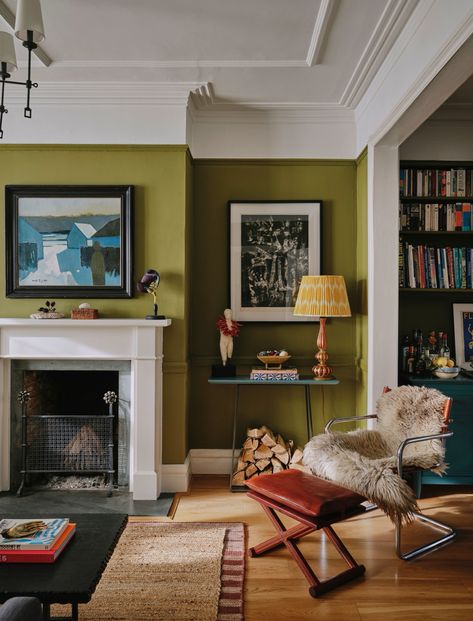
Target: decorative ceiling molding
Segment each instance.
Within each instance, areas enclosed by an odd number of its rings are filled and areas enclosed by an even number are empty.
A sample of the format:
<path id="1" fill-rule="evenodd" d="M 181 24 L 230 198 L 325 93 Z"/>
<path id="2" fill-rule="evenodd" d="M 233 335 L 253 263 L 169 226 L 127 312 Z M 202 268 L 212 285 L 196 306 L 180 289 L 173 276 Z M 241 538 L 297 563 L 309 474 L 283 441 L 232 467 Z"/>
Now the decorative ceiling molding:
<path id="1" fill-rule="evenodd" d="M 12 30 L 14 30 L 15 24 L 15 16 L 10 10 L 3 0 L 0 0 L 0 15 L 5 21 Z M 32 51 L 45 67 L 51 66 L 52 60 L 46 52 L 42 48 L 38 46 L 38 47 Z"/>
<path id="2" fill-rule="evenodd" d="M 270 102 L 221 103 L 215 100 L 211 84 L 207 83 L 196 89 L 191 93 L 188 106 L 189 113 L 193 121 L 212 124 L 225 122 L 233 124 L 238 123 L 246 124 L 257 123 L 311 123 L 315 124 L 322 123 L 354 123 L 354 111 L 337 103 L 329 104 L 318 104 L 302 102 L 284 102 L 280 103 Z"/>
<path id="3" fill-rule="evenodd" d="M 408 21 L 417 4 L 417 0 L 389 0 L 371 36 L 339 101 L 341 105 L 356 107 L 363 96 L 373 77 L 382 65 L 402 30 Z"/>
<path id="4" fill-rule="evenodd" d="M 35 105 L 63 106 L 67 105 L 76 106 L 123 106 L 127 105 L 140 106 L 157 105 L 186 106 L 191 92 L 207 89 L 207 84 L 202 82 L 177 82 L 173 83 L 165 82 L 89 82 L 42 82 L 34 94 L 34 101 Z M 13 95 L 8 97 L 8 102 L 17 103 L 23 101 L 23 96 Z"/>
<path id="5" fill-rule="evenodd" d="M 328 32 L 328 28 L 332 12 L 335 6 L 335 0 L 322 0 L 318 11 L 310 44 L 306 59 L 306 66 L 311 67 L 319 63 L 321 52 L 325 44 Z"/>
<path id="6" fill-rule="evenodd" d="M 108 60 L 86 61 L 77 60 L 75 61 L 60 61 L 54 62 L 54 67 L 67 69 L 84 68 L 88 69 L 93 68 L 130 68 L 159 69 L 206 68 L 290 68 L 307 67 L 306 60 L 173 60 L 167 61 L 145 60 Z"/>
<path id="7" fill-rule="evenodd" d="M 452 32 L 439 51 L 430 61 L 392 108 L 389 113 L 377 127 L 362 127 L 362 131 L 358 133 L 358 147 L 370 143 L 375 144 L 381 141 L 411 105 L 413 105 L 427 87 L 448 62 L 456 63 L 457 59 L 460 69 L 451 69 L 450 74 L 453 80 L 457 81 L 468 74 L 471 70 L 471 51 L 473 47 L 473 6 L 459 28 Z M 370 118 L 370 107 L 377 93 L 390 78 L 396 59 L 391 56 L 381 67 L 365 97 L 360 103 L 355 111 L 355 117 L 358 129 L 363 117 Z M 423 22 L 428 19 L 434 0 L 430 0 L 421 6 L 409 24 L 409 32 L 405 32 L 396 43 L 395 47 L 401 50 L 405 49 L 413 38 L 418 36 L 418 32 Z M 462 47 L 465 51 L 459 58 L 456 54 Z M 461 82 L 452 88 L 452 92 L 460 86 Z M 434 106 L 430 113 L 434 113 L 436 108 Z M 465 72 L 465 65 L 469 62 L 468 67 Z"/>

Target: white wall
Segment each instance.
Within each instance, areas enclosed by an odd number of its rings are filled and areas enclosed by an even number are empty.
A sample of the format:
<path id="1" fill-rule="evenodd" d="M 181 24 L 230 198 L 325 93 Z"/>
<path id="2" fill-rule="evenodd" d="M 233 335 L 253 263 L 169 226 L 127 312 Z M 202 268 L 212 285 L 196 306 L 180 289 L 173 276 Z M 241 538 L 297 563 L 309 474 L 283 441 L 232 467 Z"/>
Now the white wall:
<path id="1" fill-rule="evenodd" d="M 432 160 L 473 161 L 473 120 L 428 120 L 403 143 L 400 148 L 400 158 L 408 160 Z"/>

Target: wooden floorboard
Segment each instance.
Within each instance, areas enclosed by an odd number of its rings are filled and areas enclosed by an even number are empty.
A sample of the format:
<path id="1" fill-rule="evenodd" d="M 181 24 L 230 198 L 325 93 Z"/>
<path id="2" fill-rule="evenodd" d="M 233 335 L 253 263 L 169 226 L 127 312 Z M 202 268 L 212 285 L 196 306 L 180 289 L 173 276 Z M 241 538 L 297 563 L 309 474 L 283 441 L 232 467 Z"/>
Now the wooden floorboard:
<path id="1" fill-rule="evenodd" d="M 431 486 L 428 490 L 430 497 L 421 500 L 420 505 L 427 515 L 439 518 L 457 529 L 459 535 L 452 543 L 422 558 L 407 563 L 395 557 L 392 525 L 382 512 L 375 511 L 340 524 L 334 527 L 356 560 L 366 566 L 366 576 L 343 586 L 315 600 L 308 595 L 308 585 L 284 549 L 258 558 L 248 558 L 245 587 L 245 621 L 293 621 L 311 619 L 322 621 L 471 621 L 473 617 L 473 487 Z M 247 524 L 248 547 L 274 535 L 272 527 L 258 504 L 247 498 L 245 494 L 228 492 L 228 477 L 201 477 L 194 477 L 190 493 L 179 495 L 173 521 L 238 521 Z M 305 539 L 300 547 L 321 577 L 326 577 L 345 568 L 327 538 L 316 532 Z M 434 532 L 424 527 L 413 526 L 408 529 L 404 542 L 416 545 Z"/>

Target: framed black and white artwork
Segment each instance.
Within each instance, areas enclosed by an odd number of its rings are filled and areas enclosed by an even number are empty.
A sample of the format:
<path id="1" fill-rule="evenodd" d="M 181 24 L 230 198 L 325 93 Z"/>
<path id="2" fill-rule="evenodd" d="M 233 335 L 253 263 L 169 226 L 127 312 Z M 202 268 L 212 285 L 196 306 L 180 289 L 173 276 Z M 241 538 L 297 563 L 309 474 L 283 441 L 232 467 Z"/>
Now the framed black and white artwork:
<path id="1" fill-rule="evenodd" d="M 294 317 L 293 312 L 301 279 L 305 275 L 319 275 L 321 268 L 321 215 L 322 201 L 229 201 L 230 241 L 230 302 L 234 318 L 239 321 L 299 321 L 313 321 L 312 317 Z"/>

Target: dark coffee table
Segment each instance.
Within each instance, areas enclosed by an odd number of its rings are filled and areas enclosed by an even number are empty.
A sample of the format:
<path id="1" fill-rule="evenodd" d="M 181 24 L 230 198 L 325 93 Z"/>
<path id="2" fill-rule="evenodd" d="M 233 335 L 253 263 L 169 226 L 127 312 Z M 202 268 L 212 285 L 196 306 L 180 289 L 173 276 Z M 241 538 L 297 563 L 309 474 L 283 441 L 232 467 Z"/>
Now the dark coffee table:
<path id="1" fill-rule="evenodd" d="M 32 596 L 37 598 L 43 603 L 43 620 L 50 621 L 50 605 L 54 603 L 71 604 L 72 612 L 68 620 L 78 621 L 78 603 L 87 603 L 91 598 L 119 538 L 127 522 L 128 516 L 124 514 L 81 514 L 79 515 L 67 515 L 77 526 L 76 533 L 58 559 L 53 564 L 40 564 L 22 563 L 16 564 L 4 563 L 0 564 L 0 604 L 15 596 Z M 54 517 L 39 512 L 34 515 L 9 515 L 4 517 L 39 518 Z M 64 617 L 53 619 L 65 621 Z"/>

